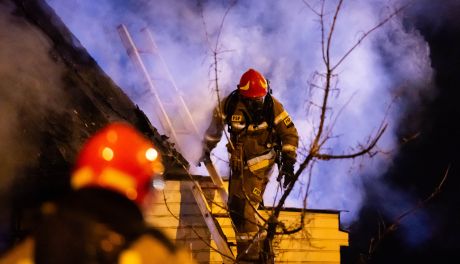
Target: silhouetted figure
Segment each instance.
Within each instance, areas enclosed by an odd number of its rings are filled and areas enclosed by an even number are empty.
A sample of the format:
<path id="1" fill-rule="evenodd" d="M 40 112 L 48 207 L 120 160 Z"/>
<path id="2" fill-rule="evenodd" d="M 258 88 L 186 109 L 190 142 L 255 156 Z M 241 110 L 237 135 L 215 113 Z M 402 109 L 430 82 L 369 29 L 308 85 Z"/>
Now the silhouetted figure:
<path id="1" fill-rule="evenodd" d="M 151 201 L 152 179 L 164 170 L 158 153 L 150 141 L 145 138 L 130 125 L 123 123 L 112 123 L 98 132 L 87 141 L 79 154 L 71 180 L 74 191 L 60 202 L 43 204 L 41 211 L 43 216 L 37 228 L 33 234 L 2 257 L 0 263 L 44 264 L 83 263 L 120 263 L 124 264 L 153 263 L 193 263 L 188 252 L 177 249 L 170 240 L 159 231 L 147 225 L 140 209 Z"/>

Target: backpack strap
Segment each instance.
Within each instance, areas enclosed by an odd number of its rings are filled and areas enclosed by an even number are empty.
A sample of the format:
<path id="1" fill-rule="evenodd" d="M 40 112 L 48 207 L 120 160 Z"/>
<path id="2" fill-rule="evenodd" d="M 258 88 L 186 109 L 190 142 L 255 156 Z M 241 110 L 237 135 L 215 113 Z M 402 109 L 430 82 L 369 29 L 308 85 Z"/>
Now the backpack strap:
<path id="1" fill-rule="evenodd" d="M 224 114 L 226 115 L 225 120 L 225 122 L 228 126 L 231 122 L 231 117 L 235 111 L 237 105 L 239 100 L 239 97 L 238 90 L 235 90 L 230 93 L 230 94 L 226 99 L 226 100 L 224 103 Z"/>
<path id="2" fill-rule="evenodd" d="M 268 124 L 268 128 L 271 132 L 271 130 L 274 126 L 274 104 L 273 99 L 271 95 L 271 93 L 268 93 L 265 98 L 263 107 L 264 117 Z"/>

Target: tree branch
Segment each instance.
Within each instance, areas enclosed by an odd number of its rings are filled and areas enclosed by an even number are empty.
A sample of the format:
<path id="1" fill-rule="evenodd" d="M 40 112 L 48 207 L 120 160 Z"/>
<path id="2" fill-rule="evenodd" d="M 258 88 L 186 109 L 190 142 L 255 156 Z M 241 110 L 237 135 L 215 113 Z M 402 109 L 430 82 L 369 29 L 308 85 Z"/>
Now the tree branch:
<path id="1" fill-rule="evenodd" d="M 315 157 L 322 160 L 341 159 L 349 159 L 358 157 L 370 152 L 376 145 L 379 140 L 385 131 L 387 127 L 387 124 L 385 124 L 382 129 L 380 129 L 377 135 L 368 146 L 360 151 L 354 153 L 348 154 L 337 155 L 331 154 L 315 154 Z"/>
<path id="2" fill-rule="evenodd" d="M 413 3 L 416 0 L 412 0 L 398 8 L 388 16 L 373 27 L 364 33 L 352 47 L 345 53 L 331 69 L 334 70 L 341 64 L 342 64 L 345 59 L 360 45 L 365 38 L 366 38 L 373 32 L 384 25 L 385 24 L 398 14 L 400 13 Z"/>
<path id="3" fill-rule="evenodd" d="M 402 221 L 422 208 L 436 196 L 441 193 L 443 185 L 447 179 L 451 165 L 448 165 L 446 170 L 442 179 L 431 194 L 426 198 L 418 203 L 413 207 L 406 211 L 402 213 L 394 220 L 392 224 L 385 228 L 381 233 L 379 228 L 379 236 L 377 240 L 372 237 L 369 249 L 368 258 L 371 258 L 378 248 L 383 240 L 390 234 L 396 230 L 400 226 Z"/>

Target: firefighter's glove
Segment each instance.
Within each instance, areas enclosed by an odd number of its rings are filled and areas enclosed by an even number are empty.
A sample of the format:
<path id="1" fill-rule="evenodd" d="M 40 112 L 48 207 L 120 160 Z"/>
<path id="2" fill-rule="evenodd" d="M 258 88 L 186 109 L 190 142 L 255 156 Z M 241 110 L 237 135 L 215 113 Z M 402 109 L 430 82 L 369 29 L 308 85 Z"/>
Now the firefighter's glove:
<path id="1" fill-rule="evenodd" d="M 296 161 L 295 159 L 283 154 L 282 159 L 282 167 L 280 172 L 280 176 L 283 176 L 284 178 L 283 186 L 286 190 L 290 185 L 294 183 L 295 178 L 294 173 L 294 165 Z M 282 177 L 278 177 L 279 180 Z"/>
<path id="2" fill-rule="evenodd" d="M 235 175 L 239 175 L 243 170 L 242 150 L 242 146 L 238 145 L 237 144 L 231 154 L 230 161 L 230 167 L 232 171 Z"/>

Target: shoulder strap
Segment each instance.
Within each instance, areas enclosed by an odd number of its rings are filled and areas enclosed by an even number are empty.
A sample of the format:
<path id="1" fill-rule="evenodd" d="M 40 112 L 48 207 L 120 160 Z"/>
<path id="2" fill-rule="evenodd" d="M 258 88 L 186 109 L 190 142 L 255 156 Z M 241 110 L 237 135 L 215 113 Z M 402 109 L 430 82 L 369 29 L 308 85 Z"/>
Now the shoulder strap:
<path id="1" fill-rule="evenodd" d="M 270 93 L 268 93 L 265 98 L 263 107 L 264 117 L 268 124 L 268 127 L 270 131 L 274 126 L 274 102 L 272 97 Z"/>
<path id="2" fill-rule="evenodd" d="M 239 98 L 237 90 L 233 90 L 227 98 L 224 104 L 224 108 L 225 120 L 226 124 L 230 124 L 231 120 L 231 116 L 232 116 L 236 108 L 238 101 Z"/>

